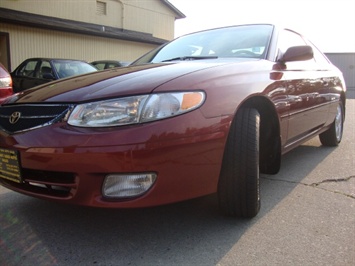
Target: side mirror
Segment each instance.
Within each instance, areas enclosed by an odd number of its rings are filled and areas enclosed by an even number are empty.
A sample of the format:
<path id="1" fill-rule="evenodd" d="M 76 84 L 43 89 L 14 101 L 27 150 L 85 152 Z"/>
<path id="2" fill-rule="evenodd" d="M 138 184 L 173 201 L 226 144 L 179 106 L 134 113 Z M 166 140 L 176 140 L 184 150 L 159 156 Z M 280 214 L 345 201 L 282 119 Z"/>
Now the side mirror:
<path id="1" fill-rule="evenodd" d="M 288 62 L 297 61 L 302 61 L 309 60 L 313 58 L 313 50 L 311 46 L 303 45 L 305 46 L 296 46 L 288 48 L 286 52 L 282 55 L 280 59 L 278 59 L 278 62 L 284 63 Z"/>

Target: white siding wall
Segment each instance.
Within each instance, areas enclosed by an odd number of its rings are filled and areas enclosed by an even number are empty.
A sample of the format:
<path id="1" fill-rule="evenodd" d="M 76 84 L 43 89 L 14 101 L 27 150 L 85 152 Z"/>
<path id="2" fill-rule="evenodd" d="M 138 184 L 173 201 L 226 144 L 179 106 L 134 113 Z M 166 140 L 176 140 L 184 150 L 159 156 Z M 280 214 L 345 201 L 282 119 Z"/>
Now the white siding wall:
<path id="1" fill-rule="evenodd" d="M 171 10 L 169 10 L 166 6 L 162 4 L 160 0 L 126 0 L 124 7 L 124 28 L 127 29 L 150 33 L 154 36 L 160 38 L 170 40 L 174 38 L 174 29 L 175 17 Z"/>
<path id="2" fill-rule="evenodd" d="M 107 15 L 98 15 L 96 11 L 96 0 L 15 0 L 17 1 L 9 0 L 1 0 L 0 7 L 21 11 L 41 15 L 49 16 L 66 19 L 103 25 L 121 28 L 122 19 L 122 5 L 119 1 L 111 0 L 99 0 L 107 3 Z"/>
<path id="3" fill-rule="evenodd" d="M 43 57 L 66 58 L 85 60 L 89 62 L 94 60 L 109 59 L 127 61 L 132 61 L 140 56 L 156 47 L 155 45 L 146 44 L 105 38 L 53 31 L 24 27 L 7 24 L 0 24 L 0 32 L 8 32 L 10 37 L 10 43 L 11 65 L 13 70 L 24 60 L 31 57 Z"/>
<path id="4" fill-rule="evenodd" d="M 0 0 L 0 7 L 36 14 L 78 21 L 119 28 L 130 30 L 143 32 L 151 34 L 155 37 L 170 40 L 174 38 L 174 28 L 175 16 L 174 12 L 165 5 L 159 0 L 100 0 L 98 1 L 106 3 L 107 11 L 106 15 L 97 14 L 97 0 L 7 0 Z"/>

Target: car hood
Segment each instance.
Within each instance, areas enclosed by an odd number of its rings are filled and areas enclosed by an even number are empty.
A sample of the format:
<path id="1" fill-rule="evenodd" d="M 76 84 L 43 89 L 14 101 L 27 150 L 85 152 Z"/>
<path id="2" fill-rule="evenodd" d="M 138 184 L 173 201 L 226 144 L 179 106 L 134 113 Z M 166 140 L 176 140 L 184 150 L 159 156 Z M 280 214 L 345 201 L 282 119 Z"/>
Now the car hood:
<path id="1" fill-rule="evenodd" d="M 50 102 L 81 102 L 133 95 L 151 93 L 154 89 L 163 84 L 177 78 L 197 71 L 232 63 L 230 60 L 208 60 L 202 61 L 195 61 L 171 63 L 151 64 L 111 69 L 64 79 L 52 82 L 27 90 L 16 95 L 10 102 L 23 103 Z"/>

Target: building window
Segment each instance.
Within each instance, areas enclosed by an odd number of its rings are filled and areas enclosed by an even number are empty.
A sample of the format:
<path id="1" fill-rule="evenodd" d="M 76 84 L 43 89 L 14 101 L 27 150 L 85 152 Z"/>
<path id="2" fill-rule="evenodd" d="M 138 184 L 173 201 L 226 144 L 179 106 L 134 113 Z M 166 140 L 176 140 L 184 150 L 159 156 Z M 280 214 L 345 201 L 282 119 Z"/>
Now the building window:
<path id="1" fill-rule="evenodd" d="M 107 6 L 106 2 L 97 1 L 97 5 L 96 14 L 101 15 L 106 15 L 107 13 Z"/>

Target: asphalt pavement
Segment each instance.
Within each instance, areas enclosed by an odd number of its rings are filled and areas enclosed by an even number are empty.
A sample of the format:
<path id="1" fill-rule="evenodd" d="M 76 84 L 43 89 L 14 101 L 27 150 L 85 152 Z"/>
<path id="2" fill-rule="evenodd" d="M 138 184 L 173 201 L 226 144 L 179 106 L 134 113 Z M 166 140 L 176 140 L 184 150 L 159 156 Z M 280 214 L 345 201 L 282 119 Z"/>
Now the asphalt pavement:
<path id="1" fill-rule="evenodd" d="M 99 209 L 72 206 L 45 201 L 25 196 L 0 187 L 0 266 L 25 265 L 155 265 L 273 265 L 316 265 L 355 266 L 355 90 L 348 91 L 347 112 L 343 140 L 338 148 L 322 147 L 319 140 L 315 138 L 287 154 L 282 158 L 282 170 L 276 175 L 261 175 L 261 192 L 262 206 L 259 215 L 251 220 L 227 218 L 219 214 L 216 196 L 212 195 L 176 204 L 146 209 L 123 210 Z"/>

